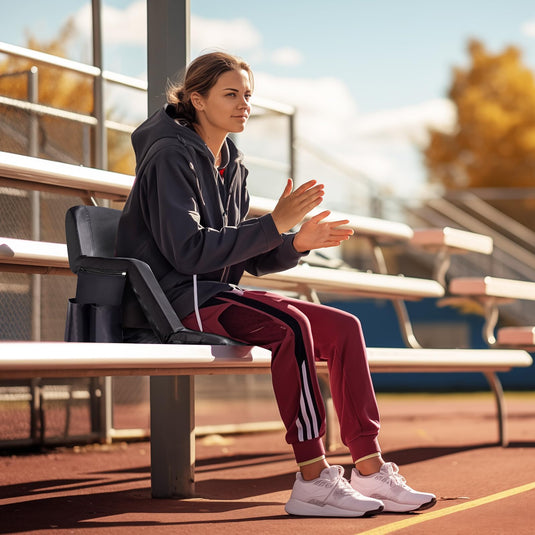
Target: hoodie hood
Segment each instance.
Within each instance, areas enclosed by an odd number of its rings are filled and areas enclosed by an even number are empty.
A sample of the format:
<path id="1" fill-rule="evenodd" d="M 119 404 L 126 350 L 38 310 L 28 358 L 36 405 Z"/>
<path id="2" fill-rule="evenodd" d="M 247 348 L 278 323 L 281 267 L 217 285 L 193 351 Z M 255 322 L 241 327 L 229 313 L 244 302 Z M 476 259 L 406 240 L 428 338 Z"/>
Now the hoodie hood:
<path id="1" fill-rule="evenodd" d="M 177 122 L 176 110 L 173 105 L 168 104 L 155 112 L 134 131 L 131 137 L 136 159 L 136 173 L 144 161 L 150 148 L 158 141 L 167 138 L 180 141 L 185 145 L 214 159 L 213 155 L 204 142 L 194 130 L 190 124 L 185 121 Z"/>

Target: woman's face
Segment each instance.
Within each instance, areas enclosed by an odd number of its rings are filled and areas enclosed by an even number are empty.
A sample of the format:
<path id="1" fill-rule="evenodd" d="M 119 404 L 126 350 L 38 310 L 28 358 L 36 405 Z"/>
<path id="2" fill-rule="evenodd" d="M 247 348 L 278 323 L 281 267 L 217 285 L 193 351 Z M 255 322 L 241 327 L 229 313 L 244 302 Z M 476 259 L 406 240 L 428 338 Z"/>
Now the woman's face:
<path id="1" fill-rule="evenodd" d="M 224 72 L 219 78 L 216 83 L 204 97 L 198 94 L 192 95 L 192 101 L 197 111 L 197 119 L 202 128 L 206 133 L 217 134 L 239 133 L 243 131 L 250 113 L 250 100 L 252 92 L 248 73 L 244 70 L 234 71 Z"/>

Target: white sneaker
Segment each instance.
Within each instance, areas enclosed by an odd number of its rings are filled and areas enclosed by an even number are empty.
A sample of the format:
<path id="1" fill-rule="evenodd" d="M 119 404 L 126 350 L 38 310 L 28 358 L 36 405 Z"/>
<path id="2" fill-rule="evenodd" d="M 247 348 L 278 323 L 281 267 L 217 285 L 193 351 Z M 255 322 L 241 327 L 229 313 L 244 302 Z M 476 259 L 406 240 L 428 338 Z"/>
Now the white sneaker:
<path id="1" fill-rule="evenodd" d="M 291 515 L 308 516 L 343 517 L 360 517 L 369 516 L 383 511 L 383 503 L 379 500 L 362 496 L 359 492 L 355 491 L 344 477 L 344 470 L 342 466 L 335 465 L 324 469 L 318 478 L 308 481 L 303 479 L 301 473 L 297 472 L 295 481 L 290 498 L 285 507 L 286 512 Z"/>
<path id="2" fill-rule="evenodd" d="M 384 502 L 384 512 L 405 512 L 428 509 L 436 503 L 436 498 L 435 494 L 419 492 L 414 490 L 406 484 L 405 478 L 399 474 L 399 467 L 395 464 L 390 462 L 383 464 L 379 472 L 368 476 L 363 476 L 354 468 L 352 472 L 351 485 L 354 489 L 366 496 L 375 498 Z"/>

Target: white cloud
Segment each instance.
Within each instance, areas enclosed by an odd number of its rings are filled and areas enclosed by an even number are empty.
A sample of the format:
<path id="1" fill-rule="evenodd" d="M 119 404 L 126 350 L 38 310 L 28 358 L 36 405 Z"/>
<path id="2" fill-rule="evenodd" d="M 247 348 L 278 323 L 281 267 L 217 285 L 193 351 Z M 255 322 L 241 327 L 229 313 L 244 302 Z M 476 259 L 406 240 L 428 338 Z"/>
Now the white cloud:
<path id="1" fill-rule="evenodd" d="M 146 9 L 146 0 L 139 0 L 129 5 L 124 9 L 120 9 L 104 4 L 101 11 L 103 40 L 109 44 L 115 44 L 146 45 L 146 30 L 147 26 Z M 74 21 L 77 31 L 82 35 L 87 36 L 91 35 L 92 29 L 92 16 L 90 2 L 81 7 L 74 16 Z"/>
<path id="2" fill-rule="evenodd" d="M 271 61 L 276 64 L 280 65 L 289 66 L 295 66 L 301 64 L 303 61 L 303 54 L 298 50 L 294 48 L 290 47 L 284 47 L 276 50 L 271 54 Z"/>
<path id="3" fill-rule="evenodd" d="M 88 3 L 82 7 L 74 14 L 72 18 L 75 26 L 76 32 L 78 34 L 85 37 L 90 36 L 92 31 L 92 20 L 91 5 Z"/>
<path id="4" fill-rule="evenodd" d="M 246 18 L 238 18 L 231 20 L 209 19 L 200 17 L 192 14 L 190 21 L 190 44 L 194 56 L 208 49 L 222 49 L 232 52 L 260 49 L 262 42 L 261 33 Z M 125 44 L 146 46 L 147 17 L 146 12 L 146 0 L 137 0 L 122 9 L 103 4 L 101 14 L 103 26 L 102 31 L 104 41 L 109 44 Z M 91 36 L 92 26 L 91 4 L 88 2 L 76 12 L 73 18 L 77 32 L 86 37 Z"/>
<path id="5" fill-rule="evenodd" d="M 427 145 L 429 138 L 429 127 L 449 133 L 455 125 L 456 115 L 454 105 L 448 99 L 434 99 L 416 105 L 358 116 L 352 130 L 348 134 L 347 143 L 341 147 L 340 156 L 349 164 L 360 170 L 387 191 L 402 197 L 413 197 L 419 195 L 426 187 L 426 171 L 422 164 L 421 149 Z"/>
<path id="6" fill-rule="evenodd" d="M 131 90 L 115 84 L 105 84 L 105 96 L 107 103 L 107 107 L 113 111 L 112 119 L 132 125 L 136 125 L 142 122 L 147 116 L 147 94 L 142 91 Z"/>
<path id="7" fill-rule="evenodd" d="M 282 78 L 260 72 L 255 74 L 255 84 L 257 95 L 295 106 L 297 110 L 298 131 L 302 137 L 312 136 L 319 143 L 326 141 L 333 143 L 344 143 L 349 139 L 387 139 L 421 145 L 427 143 L 427 129 L 433 128 L 449 132 L 453 127 L 456 118 L 455 109 L 450 100 L 441 98 L 427 101 L 417 105 L 367 114 L 359 114 L 357 104 L 347 85 L 340 79 L 327 77 L 321 78 Z"/>
<path id="8" fill-rule="evenodd" d="M 355 133 L 360 136 L 371 137 L 388 137 L 394 139 L 404 139 L 419 145 L 425 144 L 428 139 L 428 129 L 432 128 L 447 132 L 453 128 L 456 118 L 456 112 L 453 104 L 449 99 L 439 98 L 424 102 L 420 104 L 391 110 L 387 110 L 360 117 L 355 125 Z"/>
<path id="9" fill-rule="evenodd" d="M 533 21 L 528 21 L 523 24 L 522 23 L 521 29 L 522 33 L 527 36 L 530 37 L 535 37 L 535 20 L 531 20 Z"/>
<path id="10" fill-rule="evenodd" d="M 222 49 L 232 53 L 240 54 L 243 51 L 253 50 L 260 47 L 262 43 L 262 38 L 260 32 L 253 26 L 249 20 L 243 18 L 239 18 L 228 21 L 213 19 L 208 19 L 193 15 L 191 17 L 191 47 L 193 57 L 204 50 Z"/>
<path id="11" fill-rule="evenodd" d="M 297 128 L 299 133 L 313 134 L 318 143 L 325 141 L 335 142 L 344 136 L 344 132 L 356 116 L 357 108 L 354 99 L 347 86 L 342 80 L 330 77 L 314 78 L 281 78 L 258 71 L 255 75 L 255 90 L 259 96 L 267 98 L 283 103 L 292 105 L 297 108 Z"/>

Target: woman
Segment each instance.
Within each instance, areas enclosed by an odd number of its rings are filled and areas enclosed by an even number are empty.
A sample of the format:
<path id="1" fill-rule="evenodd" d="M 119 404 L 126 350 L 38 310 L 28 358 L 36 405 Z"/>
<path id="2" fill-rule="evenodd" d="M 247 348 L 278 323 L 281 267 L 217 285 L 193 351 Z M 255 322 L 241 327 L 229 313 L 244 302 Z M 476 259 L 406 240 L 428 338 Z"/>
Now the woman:
<path id="1" fill-rule="evenodd" d="M 294 190 L 290 178 L 272 213 L 246 220 L 249 198 L 246 186 L 247 172 L 240 153 L 227 135 L 244 131 L 249 114 L 254 81 L 250 67 L 242 60 L 218 51 L 200 56 L 187 68 L 183 84 L 168 89 L 168 104 L 145 121 L 131 136 L 136 156 L 136 178 L 119 225 L 117 254 L 147 261 L 180 318 L 188 328 L 216 333 L 250 344 L 268 348 L 272 353 L 272 381 L 279 410 L 287 431 L 286 440 L 292 446 L 299 470 L 286 510 L 289 514 L 325 516 L 366 516 L 382 511 L 410 511 L 433 506 L 436 496 L 415 491 L 406 485 L 394 464 L 383 462 L 378 442 L 379 418 L 359 320 L 343 311 L 266 292 L 244 290 L 237 287 L 244 269 L 256 276 L 291 268 L 312 249 L 337 246 L 353 233 L 342 226 L 349 221 L 326 222 L 329 211 L 323 211 L 302 224 L 298 232 L 289 232 L 323 201 L 324 186 L 312 180 Z M 327 359 L 332 393 L 340 423 L 342 439 L 355 461 L 350 484 L 343 476 L 343 467 L 327 465 L 322 439 L 325 414 L 314 365 L 315 359 Z"/>

